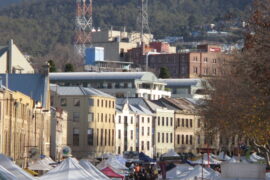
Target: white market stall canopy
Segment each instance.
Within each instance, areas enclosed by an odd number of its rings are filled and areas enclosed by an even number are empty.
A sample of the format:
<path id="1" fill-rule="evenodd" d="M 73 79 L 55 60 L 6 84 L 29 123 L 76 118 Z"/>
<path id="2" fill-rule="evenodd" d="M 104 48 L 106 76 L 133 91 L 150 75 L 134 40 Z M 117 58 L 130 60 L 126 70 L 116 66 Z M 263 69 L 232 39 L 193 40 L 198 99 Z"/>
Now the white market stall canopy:
<path id="1" fill-rule="evenodd" d="M 201 167 L 203 166 L 198 165 L 196 166 L 195 166 L 193 170 L 189 171 L 181 176 L 180 175 L 179 180 L 193 180 L 197 178 L 202 178 L 203 176 L 204 180 L 213 180 L 217 179 L 220 175 L 220 174 L 212 170 Z"/>
<path id="2" fill-rule="evenodd" d="M 29 165 L 28 169 L 36 171 L 48 171 L 52 169 L 54 169 L 44 161 L 39 159 L 40 160 L 35 161 L 34 163 Z"/>
<path id="3" fill-rule="evenodd" d="M 168 152 L 162 155 L 162 157 L 180 157 L 179 154 L 178 154 L 173 150 L 169 150 Z"/>
<path id="4" fill-rule="evenodd" d="M 190 161 L 192 160 L 188 161 L 192 164 L 202 164 L 207 165 L 208 163 L 210 164 L 217 165 L 222 163 L 221 161 L 214 159 L 211 155 L 211 153 L 208 158 L 208 154 L 205 153 L 203 156 L 203 158 L 198 159 L 194 161 Z"/>
<path id="5" fill-rule="evenodd" d="M 20 180 L 35 180 L 35 178 L 26 172 L 21 168 L 9 159 L 9 158 L 2 154 L 0 154 L 0 165 L 2 166 L 17 178 Z"/>
<path id="6" fill-rule="evenodd" d="M 128 168 L 117 160 L 116 157 L 112 156 L 113 157 L 108 158 L 110 159 L 104 160 L 101 162 L 96 166 L 99 170 L 106 169 L 104 168 L 109 167 L 111 168 L 117 172 L 119 173 L 119 171 L 129 170 L 128 169 Z"/>
<path id="7" fill-rule="evenodd" d="M 90 174 L 80 165 L 79 164 L 77 160 L 73 158 L 68 158 L 63 161 L 56 167 L 44 175 L 40 177 L 40 180 L 91 180 L 96 180 L 95 177 Z"/>
<path id="8" fill-rule="evenodd" d="M 95 177 L 96 180 L 109 180 L 111 179 L 106 176 L 93 165 L 87 160 L 80 160 L 79 163 L 84 169 L 94 177 Z"/>
<path id="9" fill-rule="evenodd" d="M 6 169 L 2 166 L 0 164 L 0 179 L 3 180 L 18 180 L 18 178 L 12 174 Z"/>
<path id="10" fill-rule="evenodd" d="M 191 166 L 187 164 L 182 164 L 178 165 L 175 165 L 177 166 L 167 172 L 166 174 L 166 178 L 169 179 L 179 179 L 180 177 L 181 175 L 182 177 L 184 173 L 185 174 L 187 175 L 189 171 L 193 170 L 194 168 Z"/>

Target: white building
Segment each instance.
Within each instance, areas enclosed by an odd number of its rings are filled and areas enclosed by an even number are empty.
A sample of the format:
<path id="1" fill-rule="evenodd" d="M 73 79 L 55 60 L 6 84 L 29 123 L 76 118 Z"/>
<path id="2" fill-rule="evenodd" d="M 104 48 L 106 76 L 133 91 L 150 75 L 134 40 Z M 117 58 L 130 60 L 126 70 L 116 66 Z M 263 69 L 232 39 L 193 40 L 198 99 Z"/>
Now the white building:
<path id="1" fill-rule="evenodd" d="M 4 46 L 0 46 L 0 73 L 19 73 L 17 74 L 24 73 L 30 73 L 30 74 L 34 73 L 34 70 L 30 63 L 27 59 L 13 42 L 13 40 L 10 40 L 8 45 Z"/>
<path id="2" fill-rule="evenodd" d="M 149 72 L 73 72 L 71 73 L 50 73 L 50 79 L 51 83 L 57 84 L 61 86 L 76 86 L 91 87 L 99 90 L 118 98 L 131 97 L 141 97 L 152 100 L 156 100 L 165 97 L 171 97 L 171 92 L 166 90 L 165 89 L 165 83 L 157 78 L 153 73 Z"/>
<path id="3" fill-rule="evenodd" d="M 140 98 L 131 98 L 132 103 L 129 103 L 129 100 L 125 99 L 117 99 L 117 110 L 115 122 L 116 136 L 116 151 L 119 155 L 126 151 L 131 151 L 144 152 L 147 156 L 153 157 L 153 123 L 153 116 L 152 112 L 148 109 L 141 105 L 141 103 L 144 103 L 144 99 Z"/>

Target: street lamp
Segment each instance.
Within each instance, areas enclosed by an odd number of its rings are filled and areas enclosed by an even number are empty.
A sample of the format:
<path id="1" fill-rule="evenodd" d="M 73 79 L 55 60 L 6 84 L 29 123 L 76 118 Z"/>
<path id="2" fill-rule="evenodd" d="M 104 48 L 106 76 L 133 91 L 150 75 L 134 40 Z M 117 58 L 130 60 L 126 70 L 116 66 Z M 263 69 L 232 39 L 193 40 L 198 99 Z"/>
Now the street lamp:
<path id="1" fill-rule="evenodd" d="M 149 59 L 149 55 L 160 54 L 160 53 L 149 51 L 151 52 L 147 52 L 146 55 L 146 71 L 148 71 Z"/>

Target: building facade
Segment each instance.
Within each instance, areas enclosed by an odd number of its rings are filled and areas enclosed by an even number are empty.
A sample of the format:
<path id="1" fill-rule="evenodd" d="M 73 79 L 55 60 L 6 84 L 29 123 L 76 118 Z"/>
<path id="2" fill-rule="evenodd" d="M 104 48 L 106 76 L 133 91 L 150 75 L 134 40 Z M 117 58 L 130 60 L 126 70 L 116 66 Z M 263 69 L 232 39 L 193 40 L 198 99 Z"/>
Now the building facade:
<path id="1" fill-rule="evenodd" d="M 0 46 L 0 73 L 19 73 L 17 74 L 24 73 L 34 73 L 34 70 L 31 64 L 28 60 L 22 53 L 18 48 L 13 42 L 13 40 L 10 40 L 8 45 L 4 46 Z"/>
<path id="2" fill-rule="evenodd" d="M 61 108 L 68 112 L 67 136 L 70 137 L 67 144 L 71 147 L 72 153 L 75 157 L 80 158 L 95 157 L 105 153 L 114 153 L 115 149 L 115 125 L 114 121 L 115 117 L 115 98 L 107 94 L 92 88 L 76 87 L 67 87 L 52 85 L 51 90 L 52 95 L 51 98 L 52 106 Z"/>
<path id="3" fill-rule="evenodd" d="M 130 99 L 119 98 L 117 101 L 118 110 L 115 121 L 116 121 L 116 130 L 117 128 L 116 135 L 118 146 L 116 152 L 121 154 L 127 150 L 128 151 L 144 152 L 147 156 L 154 157 L 153 138 L 154 138 L 153 133 L 154 133 L 153 126 L 154 115 L 149 108 L 146 107 L 145 100 L 142 98 L 128 98 Z M 129 148 L 125 148 L 125 144 L 136 145 Z M 129 139 L 124 140 L 128 137 Z M 127 143 L 124 142 L 127 141 Z"/>
<path id="4" fill-rule="evenodd" d="M 68 117 L 67 112 L 61 109 L 56 109 L 51 107 L 51 144 L 50 157 L 57 161 L 60 161 L 62 157 L 61 151 L 63 147 L 67 146 L 67 138 L 68 140 L 67 131 L 67 123 Z"/>
<path id="5" fill-rule="evenodd" d="M 49 156 L 50 154 L 50 112 L 42 107 L 40 102 L 36 103 L 36 101 L 30 97 L 20 92 L 10 90 L 1 85 L 1 92 L 0 107 L 1 111 L 0 115 L 1 119 L 0 126 L 1 130 L 0 145 L 0 152 L 12 158 L 19 166 L 26 167 L 28 163 L 31 159 L 32 154 L 30 153 L 34 148 L 37 154 Z"/>
<path id="6" fill-rule="evenodd" d="M 91 87 L 99 90 L 109 94 L 118 98 L 129 97 L 143 97 L 148 99 L 155 100 L 164 97 L 170 97 L 172 92 L 165 90 L 165 83 L 157 79 L 157 78 L 153 73 L 147 72 L 104 72 L 100 73 L 94 72 L 84 72 L 78 73 L 74 72 L 72 73 L 50 73 L 50 81 L 61 86 L 76 86 Z"/>

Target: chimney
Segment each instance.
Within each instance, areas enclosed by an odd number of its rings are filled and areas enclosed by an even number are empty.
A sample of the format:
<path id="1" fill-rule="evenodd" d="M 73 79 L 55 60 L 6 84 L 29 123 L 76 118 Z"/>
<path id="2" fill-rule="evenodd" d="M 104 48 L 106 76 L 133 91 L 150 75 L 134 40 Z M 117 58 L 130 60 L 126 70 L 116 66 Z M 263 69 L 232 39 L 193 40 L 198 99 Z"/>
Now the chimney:
<path id="1" fill-rule="evenodd" d="M 10 73 L 11 75 L 12 71 L 12 60 L 13 56 L 12 58 L 13 50 L 13 39 L 10 39 L 9 43 L 8 58 L 8 64 L 7 62 L 8 66 L 7 73 Z"/>

